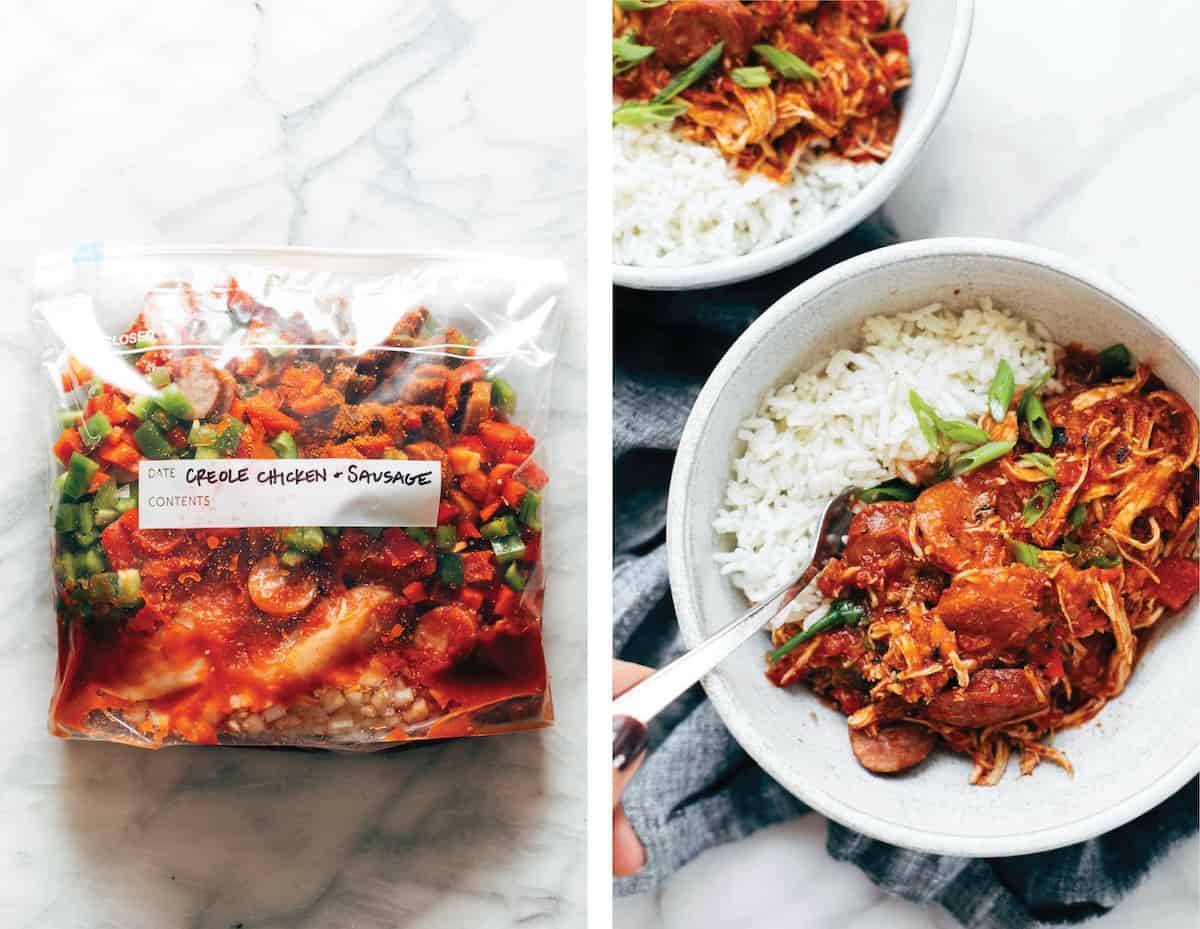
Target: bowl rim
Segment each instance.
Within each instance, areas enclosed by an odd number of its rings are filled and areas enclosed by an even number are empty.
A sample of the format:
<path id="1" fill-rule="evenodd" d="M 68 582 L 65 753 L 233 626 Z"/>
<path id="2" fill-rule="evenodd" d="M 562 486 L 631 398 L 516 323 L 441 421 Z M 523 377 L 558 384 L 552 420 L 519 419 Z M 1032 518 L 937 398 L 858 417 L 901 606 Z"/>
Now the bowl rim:
<path id="1" fill-rule="evenodd" d="M 999 258 L 1030 264 L 1070 277 L 1120 304 L 1140 324 L 1171 343 L 1196 373 L 1200 366 L 1179 333 L 1143 308 L 1135 297 L 1121 285 L 1056 252 L 1008 240 L 956 237 L 923 239 L 874 250 L 834 265 L 783 295 L 743 332 L 715 367 L 697 397 L 683 431 L 670 478 L 666 530 L 669 578 L 678 624 L 687 647 L 694 647 L 704 638 L 685 555 L 690 520 L 698 518 L 687 506 L 686 488 L 701 456 L 700 439 L 712 412 L 749 353 L 785 318 L 823 291 L 855 278 L 884 271 L 902 264 L 936 257 Z M 1200 732 L 1187 754 L 1152 783 L 1109 808 L 1057 826 L 1002 836 L 966 836 L 916 828 L 871 816 L 838 799 L 816 783 L 794 775 L 780 760 L 767 741 L 759 739 L 748 715 L 744 715 L 730 688 L 714 673 L 701 681 L 720 718 L 747 753 L 782 786 L 821 814 L 863 834 L 892 844 L 925 852 L 974 857 L 1002 857 L 1046 851 L 1089 839 L 1129 822 L 1167 798 L 1200 771 Z"/>
<path id="2" fill-rule="evenodd" d="M 806 257 L 842 235 L 881 206 L 911 170 L 919 153 L 942 118 L 957 85 L 969 46 L 974 12 L 974 0 L 955 0 L 955 14 L 947 55 L 932 96 L 913 133 L 902 147 L 887 159 L 878 173 L 843 207 L 834 211 L 827 219 L 807 231 L 746 254 L 683 267 L 648 267 L 611 263 L 611 272 L 614 285 L 641 290 L 672 291 L 731 284 L 763 275 Z"/>

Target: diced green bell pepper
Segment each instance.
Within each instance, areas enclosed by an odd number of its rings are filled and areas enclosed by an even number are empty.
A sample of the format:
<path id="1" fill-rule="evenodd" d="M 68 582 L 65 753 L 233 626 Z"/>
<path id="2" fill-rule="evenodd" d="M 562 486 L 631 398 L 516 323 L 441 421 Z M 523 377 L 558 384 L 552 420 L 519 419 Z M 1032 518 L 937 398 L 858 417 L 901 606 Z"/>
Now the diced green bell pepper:
<path id="1" fill-rule="evenodd" d="M 514 562 L 509 564 L 504 573 L 503 580 L 505 584 L 515 591 L 520 592 L 524 590 L 527 583 L 527 575 L 521 571 L 517 564 Z"/>
<path id="2" fill-rule="evenodd" d="M 439 579 L 442 583 L 452 587 L 462 586 L 464 582 L 464 568 L 462 559 L 458 554 L 450 552 L 440 552 L 438 556 L 438 573 Z"/>
<path id="3" fill-rule="evenodd" d="M 295 440 L 289 432 L 283 431 L 270 440 L 269 445 L 275 452 L 278 458 L 283 459 L 295 459 L 299 457 L 298 450 Z"/>
<path id="4" fill-rule="evenodd" d="M 107 416 L 102 412 L 98 412 L 80 424 L 78 431 L 83 442 L 88 448 L 92 448 L 99 444 L 104 438 L 112 432 L 112 425 Z"/>
<path id="5" fill-rule="evenodd" d="M 111 509 L 115 508 L 118 497 L 117 492 L 117 485 L 115 481 L 110 478 L 97 490 L 93 498 L 93 503 L 94 507 L 97 511 L 101 509 Z"/>
<path id="6" fill-rule="evenodd" d="M 75 409 L 73 410 L 59 410 L 57 414 L 60 427 L 66 429 L 78 426 L 84 417 L 81 410 Z"/>
<path id="7" fill-rule="evenodd" d="M 419 544 L 423 546 L 429 545 L 432 538 L 431 534 L 427 529 L 420 527 L 405 527 L 403 531 L 411 538 Z"/>
<path id="8" fill-rule="evenodd" d="M 298 567 L 308 560 L 308 555 L 295 549 L 286 549 L 280 556 L 280 562 L 287 567 L 291 568 Z"/>
<path id="9" fill-rule="evenodd" d="M 138 419 L 145 420 L 153 407 L 153 398 L 143 395 L 136 395 L 130 399 L 126 406 L 127 410 Z"/>
<path id="10" fill-rule="evenodd" d="M 486 523 L 480 529 L 481 534 L 489 540 L 493 540 L 518 534 L 519 528 L 512 514 L 505 514 Z"/>
<path id="11" fill-rule="evenodd" d="M 151 369 L 146 377 L 152 385 L 157 388 L 165 388 L 171 381 L 171 375 L 169 369 L 164 366 L 158 366 Z"/>
<path id="12" fill-rule="evenodd" d="M 281 540 L 290 547 L 306 554 L 317 554 L 324 548 L 325 542 L 324 534 L 319 527 L 294 527 L 283 530 L 280 535 Z"/>
<path id="13" fill-rule="evenodd" d="M 93 575 L 102 572 L 106 569 L 106 564 L 104 556 L 99 549 L 90 547 L 80 554 L 78 565 L 80 574 Z"/>
<path id="14" fill-rule="evenodd" d="M 541 500 L 540 495 L 532 490 L 527 490 L 518 507 L 518 517 L 521 523 L 531 529 L 539 532 L 542 528 L 539 512 Z"/>
<path id="15" fill-rule="evenodd" d="M 99 469 L 99 465 L 95 462 L 77 452 L 73 452 L 68 464 L 65 481 L 62 490 L 63 496 L 69 500 L 78 500 L 86 494 L 93 478 Z"/>
<path id="16" fill-rule="evenodd" d="M 177 419 L 191 419 L 194 415 L 193 407 L 178 385 L 173 383 L 165 385 L 156 400 L 158 406 Z"/>
<path id="17" fill-rule="evenodd" d="M 54 520 L 54 527 L 56 531 L 64 533 L 71 532 L 77 529 L 79 504 L 60 502 L 55 509 Z"/>
<path id="18" fill-rule="evenodd" d="M 189 430 L 188 441 L 193 447 L 211 446 L 217 437 L 217 431 L 214 426 L 195 420 Z"/>
<path id="19" fill-rule="evenodd" d="M 242 434 L 245 428 L 244 424 L 239 421 L 231 419 L 224 425 L 211 446 L 223 457 L 231 457 L 236 453 L 240 445 Z"/>
<path id="20" fill-rule="evenodd" d="M 499 564 L 507 564 L 523 557 L 526 551 L 526 546 L 522 539 L 518 536 L 513 535 L 491 541 L 493 551 Z"/>
<path id="21" fill-rule="evenodd" d="M 448 525 L 440 525 L 434 531 L 434 538 L 436 548 L 443 551 L 450 551 L 458 541 L 457 532 L 454 526 Z"/>
<path id="22" fill-rule="evenodd" d="M 91 502 L 85 501 L 78 504 L 77 511 L 77 531 L 86 535 L 92 533 L 95 527 L 93 508 Z"/>
<path id="23" fill-rule="evenodd" d="M 514 413 L 517 403 L 517 394 L 514 388 L 506 380 L 496 377 L 492 382 L 492 403 L 504 416 L 510 416 Z"/>
<path id="24" fill-rule="evenodd" d="M 163 430 L 152 421 L 146 420 L 134 433 L 134 440 L 141 452 L 149 458 L 159 460 L 171 457 L 174 451 Z"/>

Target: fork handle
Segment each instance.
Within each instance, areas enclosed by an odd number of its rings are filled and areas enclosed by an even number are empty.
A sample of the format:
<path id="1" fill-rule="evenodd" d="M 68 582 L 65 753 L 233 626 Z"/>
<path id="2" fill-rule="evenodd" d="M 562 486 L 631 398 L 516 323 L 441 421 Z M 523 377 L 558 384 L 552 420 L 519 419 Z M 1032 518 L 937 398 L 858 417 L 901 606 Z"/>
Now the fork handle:
<path id="1" fill-rule="evenodd" d="M 613 717 L 627 717 L 644 725 L 704 676 L 760 629 L 767 621 L 781 611 L 808 581 L 787 583 L 696 647 L 684 654 L 616 698 L 613 703 Z M 627 741 L 620 738 L 614 728 L 613 763 L 630 761 Z"/>

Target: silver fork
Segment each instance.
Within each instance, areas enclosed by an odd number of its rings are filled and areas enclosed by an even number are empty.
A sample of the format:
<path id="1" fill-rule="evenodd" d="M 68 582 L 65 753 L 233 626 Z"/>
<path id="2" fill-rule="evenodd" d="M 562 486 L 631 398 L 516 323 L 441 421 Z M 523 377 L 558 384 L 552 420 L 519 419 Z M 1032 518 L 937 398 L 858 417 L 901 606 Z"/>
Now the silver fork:
<path id="1" fill-rule="evenodd" d="M 851 504 L 859 488 L 849 488 L 830 501 L 824 511 L 814 540 L 808 565 L 798 578 L 784 585 L 699 645 L 623 693 L 613 701 L 613 771 L 623 770 L 640 755 L 646 744 L 646 724 L 789 605 L 792 599 L 809 584 L 828 560 L 842 553 L 851 516 Z"/>

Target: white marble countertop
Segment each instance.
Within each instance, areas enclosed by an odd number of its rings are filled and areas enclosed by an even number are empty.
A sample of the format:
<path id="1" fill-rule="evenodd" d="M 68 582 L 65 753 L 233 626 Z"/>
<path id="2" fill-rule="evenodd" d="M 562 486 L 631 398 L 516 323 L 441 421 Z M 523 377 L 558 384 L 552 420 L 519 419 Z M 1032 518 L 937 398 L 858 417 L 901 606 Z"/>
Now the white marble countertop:
<path id="1" fill-rule="evenodd" d="M 961 82 L 944 120 L 914 170 L 884 211 L 904 238 L 971 234 L 1018 239 L 1058 250 L 1104 272 L 1129 287 L 1200 348 L 1195 295 L 1200 289 L 1196 218 L 1200 213 L 1200 189 L 1189 153 L 1200 140 L 1200 63 L 1188 45 L 1165 37 L 1190 33 L 1195 9 L 1184 0 L 1153 4 L 1153 12 L 1137 0 L 1065 0 L 1034 4 L 977 0 L 973 38 Z M 800 929 L 950 929 L 958 924 L 941 908 L 917 906 L 882 894 L 855 866 L 833 862 L 824 851 L 824 822 L 815 814 L 705 854 L 668 881 L 659 893 L 615 901 L 615 924 L 622 929 L 762 929 L 787 925 Z M 1200 925 L 1200 842 L 1179 845 L 1121 905 L 1088 927 L 1186 929 Z"/>
<path id="2" fill-rule="evenodd" d="M 6 393 L 9 443 L 0 470 L 0 696 L 6 709 L 0 740 L 0 925 L 8 929 L 389 929 L 393 927 L 581 927 L 584 908 L 584 775 L 585 329 L 583 307 L 585 127 L 576 81 L 542 81 L 539 107 L 514 91 L 525 78 L 511 67 L 512 49 L 535 44 L 546 73 L 582 75 L 583 9 L 545 17 L 535 0 L 382 0 L 92 4 L 81 2 L 18 3 L 7 11 L 0 47 L 0 115 L 6 127 L 0 153 L 0 380 Z M 83 240 L 466 248 L 565 257 L 573 275 L 564 345 L 556 375 L 549 457 L 555 477 L 549 504 L 547 635 L 558 722 L 552 730 L 365 757 L 223 749 L 174 749 L 153 753 L 97 744 L 64 743 L 46 735 L 46 714 L 55 661 L 44 523 L 44 449 L 19 440 L 42 432 L 43 383 L 28 319 L 28 272 L 35 253 Z"/>

